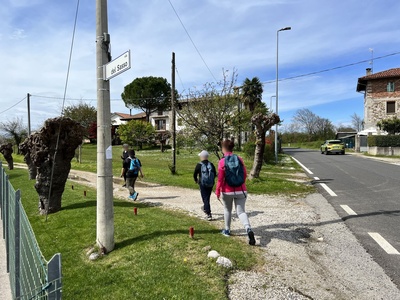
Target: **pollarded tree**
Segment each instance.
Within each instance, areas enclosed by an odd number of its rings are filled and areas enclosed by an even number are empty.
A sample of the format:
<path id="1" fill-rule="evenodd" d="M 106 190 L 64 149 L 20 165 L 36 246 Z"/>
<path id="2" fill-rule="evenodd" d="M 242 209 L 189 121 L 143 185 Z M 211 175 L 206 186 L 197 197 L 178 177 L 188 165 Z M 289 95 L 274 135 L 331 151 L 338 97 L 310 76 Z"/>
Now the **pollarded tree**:
<path id="1" fill-rule="evenodd" d="M 149 118 L 151 113 L 160 110 L 164 110 L 171 106 L 170 105 L 171 86 L 165 78 L 161 77 L 156 77 L 151 76 L 147 77 L 136 78 L 129 84 L 125 86 L 124 91 L 121 96 L 124 101 L 126 106 L 130 108 L 137 108 L 143 110 L 146 115 L 146 119 L 149 123 Z"/>
<path id="2" fill-rule="evenodd" d="M 9 170 L 13 170 L 14 164 L 13 158 L 12 155 L 13 151 L 13 147 L 11 143 L 7 143 L 3 144 L 0 144 L 0 153 L 3 154 L 3 155 L 7 162 Z"/>
<path id="3" fill-rule="evenodd" d="M 143 143 L 147 143 L 153 140 L 155 136 L 155 129 L 150 123 L 137 120 L 132 120 L 127 123 L 119 126 L 118 131 L 120 137 L 123 142 L 132 145 L 138 145 L 141 150 Z"/>
<path id="4" fill-rule="evenodd" d="M 263 87 L 258 77 L 255 77 L 251 79 L 247 78 L 245 79 L 242 86 L 242 98 L 244 103 L 246 107 L 250 112 L 254 112 L 254 111 L 259 104 L 261 104 L 262 100 Z"/>
<path id="5" fill-rule="evenodd" d="M 13 118 L 15 119 L 9 121 L 0 123 L 0 130 L 4 131 L 6 133 L 6 137 L 14 140 L 16 146 L 18 147 L 21 142 L 27 137 L 27 128 L 23 125 L 23 121 L 22 118 L 17 117 L 19 118 Z M 19 147 L 17 153 L 20 154 L 19 149 Z"/>
<path id="6" fill-rule="evenodd" d="M 274 113 L 271 114 L 265 106 L 259 105 L 256 109 L 251 119 L 251 121 L 255 128 L 254 133 L 256 141 L 255 140 L 256 145 L 253 165 L 249 175 L 249 179 L 258 178 L 263 165 L 265 148 L 266 142 L 266 134 L 269 129 L 276 124 L 280 123 L 280 117 Z"/>
<path id="7" fill-rule="evenodd" d="M 378 128 L 382 130 L 387 132 L 389 134 L 394 135 L 400 133 L 400 120 L 396 115 L 395 117 L 382 120 L 381 121 L 377 123 Z"/>

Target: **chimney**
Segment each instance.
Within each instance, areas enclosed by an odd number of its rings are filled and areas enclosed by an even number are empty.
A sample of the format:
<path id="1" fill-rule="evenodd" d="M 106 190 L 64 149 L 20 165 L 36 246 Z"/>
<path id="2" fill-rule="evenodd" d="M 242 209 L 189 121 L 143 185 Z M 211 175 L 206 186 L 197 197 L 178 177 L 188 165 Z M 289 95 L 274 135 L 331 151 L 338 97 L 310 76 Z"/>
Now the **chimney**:
<path id="1" fill-rule="evenodd" d="M 370 68 L 366 68 L 366 74 L 367 76 L 372 74 L 372 69 Z"/>

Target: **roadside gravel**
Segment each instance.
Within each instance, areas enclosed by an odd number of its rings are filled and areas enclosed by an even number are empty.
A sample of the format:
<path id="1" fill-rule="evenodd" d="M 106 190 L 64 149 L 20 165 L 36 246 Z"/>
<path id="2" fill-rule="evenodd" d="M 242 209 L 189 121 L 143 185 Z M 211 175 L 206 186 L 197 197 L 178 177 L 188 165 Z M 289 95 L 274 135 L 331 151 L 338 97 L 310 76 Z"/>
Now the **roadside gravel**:
<path id="1" fill-rule="evenodd" d="M 383 270 L 362 247 L 331 206 L 321 194 L 313 194 L 304 199 L 290 199 L 283 197 L 271 197 L 267 195 L 250 195 L 247 202 L 247 209 L 257 240 L 257 245 L 262 248 L 266 264 L 260 265 L 257 271 L 243 272 L 236 272 L 230 277 L 228 290 L 230 300 L 247 299 L 375 299 L 385 299 L 400 300 L 400 292 Z M 137 187 L 140 202 L 163 206 L 167 208 L 183 210 L 196 217 L 205 218 L 200 209 L 201 203 L 199 192 L 195 190 L 144 183 L 139 180 Z M 96 182 L 96 174 L 72 170 L 69 178 L 95 188 Z M 213 195 L 212 202 L 212 209 L 216 227 L 223 227 L 223 208 Z M 239 236 L 245 242 L 246 238 L 239 220 L 235 219 L 232 223 L 232 234 Z M 127 199 L 127 190 L 116 181 L 114 185 L 114 196 Z"/>

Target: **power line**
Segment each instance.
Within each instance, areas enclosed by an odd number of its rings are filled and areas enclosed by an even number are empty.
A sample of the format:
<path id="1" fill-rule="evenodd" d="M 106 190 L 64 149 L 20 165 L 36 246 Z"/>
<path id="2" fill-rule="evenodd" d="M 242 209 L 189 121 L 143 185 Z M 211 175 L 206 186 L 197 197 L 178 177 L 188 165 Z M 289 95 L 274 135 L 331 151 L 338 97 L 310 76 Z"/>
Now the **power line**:
<path id="1" fill-rule="evenodd" d="M 25 97 L 10 107 L 0 112 L 0 114 L 4 113 L 10 110 L 25 100 L 26 100 L 26 97 Z"/>
<path id="2" fill-rule="evenodd" d="M 193 40 L 189 33 L 180 17 L 172 3 L 171 0 L 168 0 L 174 12 L 182 26 L 187 35 L 195 49 L 206 67 L 215 81 L 215 82 L 219 82 L 218 81 L 214 75 L 203 57 Z"/>

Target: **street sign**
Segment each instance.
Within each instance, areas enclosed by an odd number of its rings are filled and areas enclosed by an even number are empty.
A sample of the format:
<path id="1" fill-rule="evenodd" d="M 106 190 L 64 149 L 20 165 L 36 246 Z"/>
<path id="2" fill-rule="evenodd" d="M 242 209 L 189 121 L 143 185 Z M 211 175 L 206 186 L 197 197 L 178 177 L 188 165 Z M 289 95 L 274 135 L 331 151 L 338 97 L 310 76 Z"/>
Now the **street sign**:
<path id="1" fill-rule="evenodd" d="M 112 61 L 102 67 L 104 68 L 103 72 L 103 78 L 104 80 L 108 80 L 130 69 L 131 67 L 130 50 L 127 51 Z"/>

